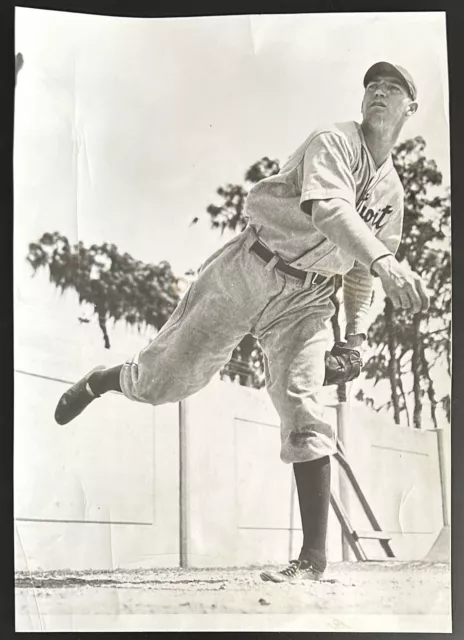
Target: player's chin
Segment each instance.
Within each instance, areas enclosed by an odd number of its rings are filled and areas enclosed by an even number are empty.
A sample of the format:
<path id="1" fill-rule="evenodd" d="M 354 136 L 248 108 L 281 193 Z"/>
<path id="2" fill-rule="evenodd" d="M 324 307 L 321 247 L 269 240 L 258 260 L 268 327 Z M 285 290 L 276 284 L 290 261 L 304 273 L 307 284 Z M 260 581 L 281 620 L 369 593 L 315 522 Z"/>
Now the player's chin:
<path id="1" fill-rule="evenodd" d="M 386 107 L 378 106 L 374 106 L 369 108 L 366 112 L 365 119 L 373 123 L 389 121 L 391 119 L 391 115 Z"/>

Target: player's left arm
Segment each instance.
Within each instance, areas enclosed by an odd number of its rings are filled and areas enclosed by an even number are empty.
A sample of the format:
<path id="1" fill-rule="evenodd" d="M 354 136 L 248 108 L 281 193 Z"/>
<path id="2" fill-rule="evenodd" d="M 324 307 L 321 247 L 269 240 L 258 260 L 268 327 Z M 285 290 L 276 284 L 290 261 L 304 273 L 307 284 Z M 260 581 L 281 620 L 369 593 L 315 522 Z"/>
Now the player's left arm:
<path id="1" fill-rule="evenodd" d="M 350 348 L 357 348 L 361 347 L 367 336 L 373 291 L 373 277 L 365 266 L 356 261 L 354 267 L 343 276 L 343 297 L 346 321 L 345 338 Z"/>

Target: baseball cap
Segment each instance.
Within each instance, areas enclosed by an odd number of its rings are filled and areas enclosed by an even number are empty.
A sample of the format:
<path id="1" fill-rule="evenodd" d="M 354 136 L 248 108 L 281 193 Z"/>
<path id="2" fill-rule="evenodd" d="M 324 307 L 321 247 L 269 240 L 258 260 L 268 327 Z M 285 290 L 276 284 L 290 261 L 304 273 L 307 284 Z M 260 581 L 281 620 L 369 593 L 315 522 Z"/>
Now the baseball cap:
<path id="1" fill-rule="evenodd" d="M 365 88 L 372 78 L 378 75 L 390 75 L 395 77 L 401 81 L 403 85 L 408 91 L 412 99 L 415 100 L 417 96 L 417 88 L 412 77 L 406 69 L 398 65 L 383 61 L 376 63 L 369 68 L 364 77 L 364 86 Z"/>

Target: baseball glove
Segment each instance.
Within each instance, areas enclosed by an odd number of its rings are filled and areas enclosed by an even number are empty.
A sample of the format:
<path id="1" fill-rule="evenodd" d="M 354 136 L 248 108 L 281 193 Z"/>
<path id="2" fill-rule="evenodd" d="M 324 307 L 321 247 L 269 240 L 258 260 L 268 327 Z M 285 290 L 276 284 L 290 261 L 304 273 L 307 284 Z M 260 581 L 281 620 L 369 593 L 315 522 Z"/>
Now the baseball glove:
<path id="1" fill-rule="evenodd" d="M 333 385 L 339 385 L 353 380 L 359 376 L 362 368 L 363 364 L 360 352 L 354 349 L 348 348 L 344 342 L 336 342 L 331 351 L 325 353 L 325 375 L 324 386 Z"/>

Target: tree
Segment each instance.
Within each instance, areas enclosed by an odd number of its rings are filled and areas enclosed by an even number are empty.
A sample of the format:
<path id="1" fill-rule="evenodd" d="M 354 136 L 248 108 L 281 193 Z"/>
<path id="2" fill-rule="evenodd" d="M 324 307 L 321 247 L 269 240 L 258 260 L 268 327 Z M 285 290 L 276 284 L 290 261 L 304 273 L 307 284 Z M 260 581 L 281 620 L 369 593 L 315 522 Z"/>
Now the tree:
<path id="1" fill-rule="evenodd" d="M 241 385 L 257 388 L 263 387 L 265 383 L 263 354 L 261 349 L 255 338 L 248 333 L 243 339 L 234 351 L 230 360 L 220 372 L 221 378 L 227 377 L 233 381 L 238 380 Z"/>
<path id="2" fill-rule="evenodd" d="M 411 424 L 408 406 L 408 396 L 412 396 L 412 424 L 417 428 L 421 426 L 424 394 L 428 396 L 432 421 L 438 427 L 436 411 L 439 402 L 447 412 L 447 397 L 437 400 L 432 374 L 435 365 L 445 362 L 450 373 L 451 272 L 450 265 L 450 212 L 449 193 L 438 195 L 433 193 L 442 185 L 442 175 L 434 161 L 427 159 L 424 152 L 426 144 L 423 138 L 417 137 L 401 144 L 395 149 L 394 161 L 405 190 L 405 213 L 402 239 L 397 254 L 399 262 L 405 262 L 424 279 L 432 293 L 430 309 L 427 313 L 414 316 L 407 312 L 394 310 L 389 300 L 385 301 L 384 312 L 376 318 L 369 332 L 369 343 L 374 349 L 374 353 L 366 365 L 366 375 L 376 383 L 386 377 L 390 382 L 391 402 L 388 408 L 392 409 L 395 422 L 399 424 L 401 411 L 406 413 L 407 424 Z M 402 381 L 408 372 L 412 380 L 412 388 L 406 393 Z"/>
<path id="3" fill-rule="evenodd" d="M 212 227 L 216 229 L 220 229 L 222 233 L 226 230 L 234 231 L 241 231 L 245 228 L 247 223 L 244 214 L 244 205 L 248 192 L 244 186 L 240 185 L 227 184 L 226 186 L 217 188 L 217 194 L 224 200 L 220 206 L 212 204 L 207 207 L 207 211 L 211 218 Z M 245 175 L 245 182 L 250 183 L 252 185 L 279 172 L 280 166 L 278 160 L 271 160 L 267 157 L 263 157 L 249 168 Z"/>
<path id="4" fill-rule="evenodd" d="M 163 326 L 175 308 L 179 300 L 178 280 L 174 276 L 168 262 L 161 262 L 157 265 L 144 263 L 135 259 L 127 253 L 120 253 L 114 244 L 91 245 L 88 249 L 82 242 L 71 245 L 66 237 L 57 233 L 44 233 L 37 243 L 30 243 L 27 260 L 33 269 L 34 273 L 43 268 L 48 269 L 50 282 L 62 292 L 71 289 L 77 292 L 80 304 L 87 303 L 93 305 L 103 336 L 105 348 L 110 349 L 110 341 L 107 329 L 107 323 L 110 318 L 115 322 L 122 320 L 128 325 L 136 326 L 141 330 L 148 327 L 152 327 L 158 330 Z"/>

